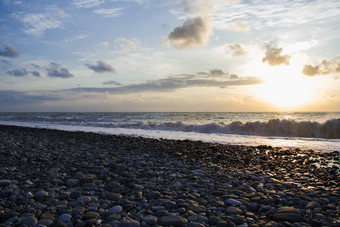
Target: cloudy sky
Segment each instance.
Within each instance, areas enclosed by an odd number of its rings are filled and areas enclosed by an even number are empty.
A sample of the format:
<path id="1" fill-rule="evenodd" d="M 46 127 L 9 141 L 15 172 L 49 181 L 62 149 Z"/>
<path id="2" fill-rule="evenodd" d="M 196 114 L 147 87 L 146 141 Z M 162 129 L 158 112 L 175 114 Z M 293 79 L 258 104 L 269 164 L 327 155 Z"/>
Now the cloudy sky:
<path id="1" fill-rule="evenodd" d="M 336 0 L 143 0 L 0 0 L 0 111 L 340 111 L 340 1 Z"/>

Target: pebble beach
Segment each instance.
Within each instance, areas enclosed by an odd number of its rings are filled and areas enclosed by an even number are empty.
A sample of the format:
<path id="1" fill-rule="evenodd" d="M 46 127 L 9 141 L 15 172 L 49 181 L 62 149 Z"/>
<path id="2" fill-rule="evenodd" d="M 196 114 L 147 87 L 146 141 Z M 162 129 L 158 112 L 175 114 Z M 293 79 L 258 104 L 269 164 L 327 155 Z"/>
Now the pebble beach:
<path id="1" fill-rule="evenodd" d="M 340 164 L 339 151 L 323 152 L 266 146 L 249 146 L 216 144 L 185 140 L 150 139 L 112 135 L 10 126 L 0 126 L 0 226 L 115 226 L 128 227 L 151 226 L 185 226 L 192 227 L 215 226 L 219 227 L 230 226 L 296 226 L 340 226 Z"/>

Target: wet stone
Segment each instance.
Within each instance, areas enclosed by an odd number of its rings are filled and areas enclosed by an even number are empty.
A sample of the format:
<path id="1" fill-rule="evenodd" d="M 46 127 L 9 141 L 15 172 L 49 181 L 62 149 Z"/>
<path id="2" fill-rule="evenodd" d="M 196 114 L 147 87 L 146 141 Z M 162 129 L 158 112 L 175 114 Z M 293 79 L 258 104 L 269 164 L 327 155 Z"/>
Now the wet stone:
<path id="1" fill-rule="evenodd" d="M 180 216 L 166 216 L 159 218 L 158 223 L 159 225 L 166 226 L 184 226 L 188 223 L 187 219 L 184 218 Z"/>
<path id="2" fill-rule="evenodd" d="M 125 220 L 121 220 L 119 224 L 119 227 L 140 227 L 140 223 L 137 221 L 136 220 L 124 219 Z"/>
<path id="3" fill-rule="evenodd" d="M 242 214 L 242 210 L 236 207 L 233 207 L 231 206 L 227 208 L 226 213 L 229 214 L 239 215 Z"/>
<path id="4" fill-rule="evenodd" d="M 146 215 L 143 219 L 143 221 L 149 225 L 153 225 L 157 224 L 157 219 L 158 221 L 157 217 L 150 215 Z"/>
<path id="5" fill-rule="evenodd" d="M 272 219 L 276 221 L 286 221 L 291 223 L 298 222 L 305 222 L 305 220 L 301 215 L 293 213 L 277 213 L 272 215 Z"/>
<path id="6" fill-rule="evenodd" d="M 29 216 L 31 217 L 26 217 L 26 218 L 22 220 L 21 224 L 24 225 L 28 226 L 26 227 L 31 227 L 35 226 L 38 222 L 38 221 L 35 217 Z"/>

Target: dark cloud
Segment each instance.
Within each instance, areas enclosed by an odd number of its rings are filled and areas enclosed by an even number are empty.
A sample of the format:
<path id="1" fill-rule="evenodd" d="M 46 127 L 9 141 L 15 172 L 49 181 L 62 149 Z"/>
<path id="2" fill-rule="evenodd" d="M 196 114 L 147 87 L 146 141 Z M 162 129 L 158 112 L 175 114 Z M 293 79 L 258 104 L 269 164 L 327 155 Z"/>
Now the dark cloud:
<path id="1" fill-rule="evenodd" d="M 0 48 L 0 56 L 13 58 L 18 56 L 19 54 L 18 50 L 15 47 L 8 43 L 4 43 L 4 50 L 1 50 Z"/>
<path id="2" fill-rule="evenodd" d="M 75 88 L 71 90 L 90 92 L 98 92 L 121 93 L 130 93 L 155 91 L 159 92 L 166 91 L 172 91 L 178 89 L 194 87 L 213 87 L 224 88 L 234 86 L 251 85 L 263 83 L 259 78 L 249 77 L 238 78 L 238 77 L 231 78 L 225 74 L 217 76 L 218 75 L 210 73 L 186 74 L 175 75 L 162 79 L 145 81 L 137 84 L 106 88 Z"/>
<path id="3" fill-rule="evenodd" d="M 324 60 L 319 64 L 314 66 L 310 65 L 304 65 L 304 67 L 302 71 L 302 73 L 308 76 L 325 75 L 331 74 L 335 74 L 340 73 L 340 56 L 330 60 Z"/>
<path id="4" fill-rule="evenodd" d="M 218 75 L 218 76 L 226 74 L 222 71 L 224 70 L 218 69 L 213 69 L 215 70 L 210 70 L 210 74 L 213 75 Z"/>
<path id="5" fill-rule="evenodd" d="M 109 72 L 111 73 L 115 73 L 115 69 L 113 68 L 108 64 L 102 61 L 97 61 L 97 65 L 84 64 L 88 67 L 88 68 L 93 70 L 94 71 L 98 73 L 105 73 Z"/>
<path id="6" fill-rule="evenodd" d="M 25 69 L 13 69 L 15 70 L 7 71 L 7 74 L 12 76 L 21 77 L 28 75 L 30 73 Z"/>
<path id="7" fill-rule="evenodd" d="M 270 44 L 266 46 L 267 50 L 265 56 L 262 60 L 262 62 L 267 62 L 269 65 L 274 66 L 284 64 L 289 65 L 289 59 L 292 57 L 289 55 L 281 55 L 282 49 L 283 48 L 279 48 L 271 44 Z"/>
<path id="8" fill-rule="evenodd" d="M 63 99 L 58 95 L 50 94 L 46 94 L 41 92 L 31 93 L 27 92 L 11 91 L 0 91 L 0 107 L 7 107 L 16 108 L 18 104 L 22 105 L 26 104 L 29 105 L 50 101 L 57 101 Z M 0 109 L 0 111 L 7 111 L 4 109 Z"/>
<path id="9" fill-rule="evenodd" d="M 25 69 L 16 69 L 8 71 L 7 70 L 7 74 L 12 76 L 21 77 L 25 76 L 29 74 L 32 74 L 33 76 L 40 77 L 40 73 L 36 71 L 29 71 Z"/>
<path id="10" fill-rule="evenodd" d="M 31 72 L 33 76 L 40 77 L 40 73 L 37 71 L 33 71 Z"/>
<path id="11" fill-rule="evenodd" d="M 50 65 L 45 68 L 47 71 L 47 76 L 52 77 L 65 78 L 69 78 L 74 76 L 67 70 L 68 69 L 62 67 L 60 64 L 51 62 Z"/>
<path id="12" fill-rule="evenodd" d="M 163 41 L 167 46 L 170 43 L 175 47 L 179 49 L 193 48 L 195 47 L 204 46 L 208 41 L 209 37 L 211 33 L 211 23 L 210 18 L 206 17 L 199 17 L 201 16 L 193 18 L 189 18 L 185 21 L 183 25 L 175 28 Z"/>
<path id="13" fill-rule="evenodd" d="M 232 44 L 228 44 L 225 49 L 226 49 L 226 51 L 231 53 L 233 57 L 236 57 L 244 55 L 247 53 L 246 51 L 240 44 L 236 43 L 230 43 Z"/>
<path id="14" fill-rule="evenodd" d="M 114 85 L 119 86 L 122 84 L 113 80 L 109 80 L 111 81 L 106 81 L 101 84 L 106 85 Z"/>

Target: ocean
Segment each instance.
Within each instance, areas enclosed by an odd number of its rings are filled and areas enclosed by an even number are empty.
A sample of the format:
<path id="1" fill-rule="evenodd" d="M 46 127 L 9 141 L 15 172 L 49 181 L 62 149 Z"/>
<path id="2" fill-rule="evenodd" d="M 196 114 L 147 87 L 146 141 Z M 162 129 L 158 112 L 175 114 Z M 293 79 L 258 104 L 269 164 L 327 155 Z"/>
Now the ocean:
<path id="1" fill-rule="evenodd" d="M 233 112 L 98 112 L 94 113 L 84 112 L 62 112 L 58 113 L 38 112 L 30 113 L 0 113 L 0 124 L 5 125 L 13 125 L 29 127 L 47 128 L 71 131 L 81 131 L 119 135 L 136 136 L 151 138 L 158 138 L 184 140 L 198 140 L 206 142 L 257 146 L 258 145 L 266 145 L 277 147 L 308 149 L 327 152 L 334 151 L 340 151 L 340 112 L 307 112 L 287 113 L 263 112 L 265 113 Z"/>

